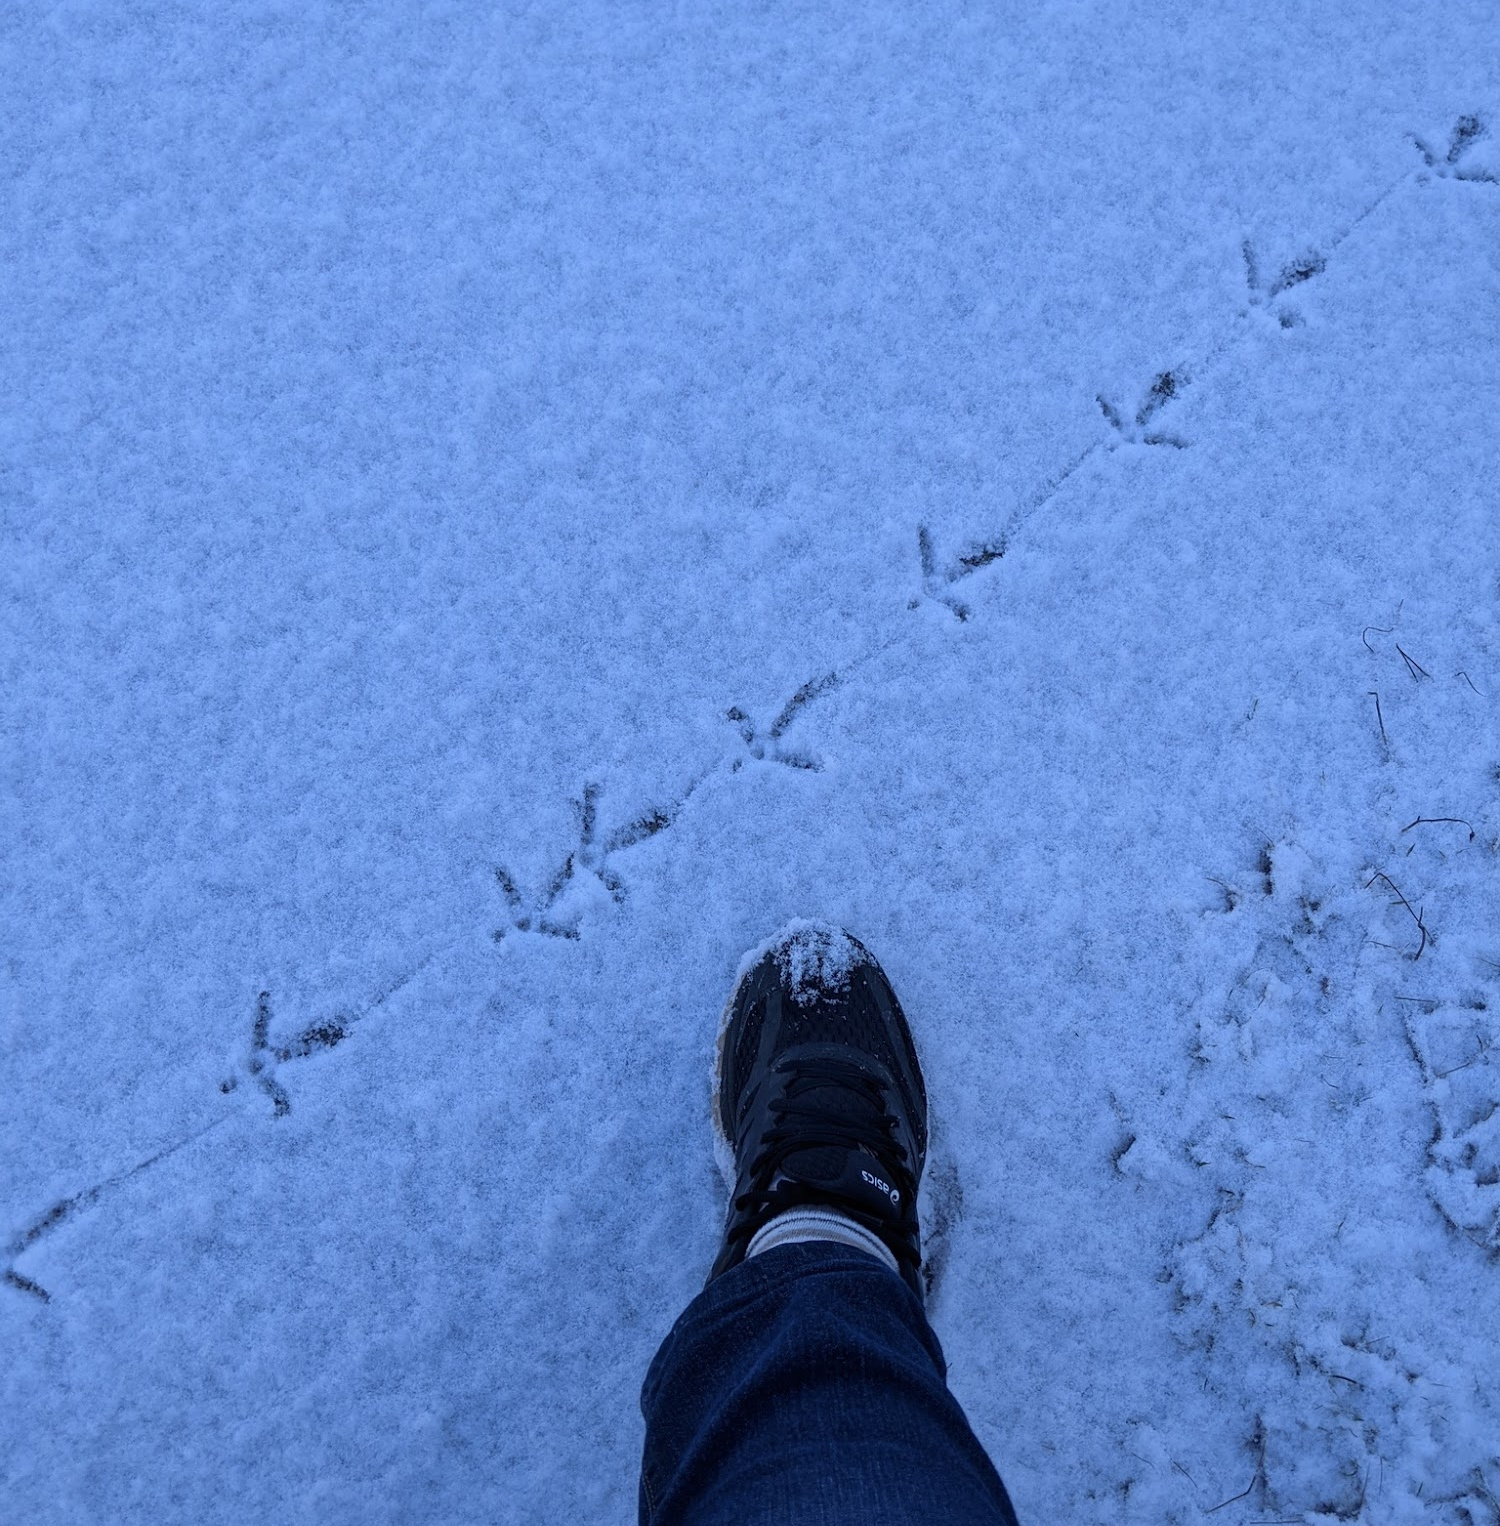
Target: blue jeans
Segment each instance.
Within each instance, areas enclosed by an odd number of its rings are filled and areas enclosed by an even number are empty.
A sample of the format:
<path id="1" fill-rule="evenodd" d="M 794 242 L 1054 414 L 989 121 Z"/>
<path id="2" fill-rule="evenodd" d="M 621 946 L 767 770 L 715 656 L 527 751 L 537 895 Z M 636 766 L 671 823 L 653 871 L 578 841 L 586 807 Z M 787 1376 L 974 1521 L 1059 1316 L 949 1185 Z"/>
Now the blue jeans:
<path id="1" fill-rule="evenodd" d="M 641 1395 L 647 1429 L 639 1499 L 641 1526 L 967 1526 L 1015 1526 L 1015 1517 L 1002 1482 L 946 1385 L 945 1359 L 917 1298 L 899 1277 L 869 1255 L 824 1241 L 783 1246 L 749 1259 L 712 1281 L 680 1317 L 651 1364 Z"/>

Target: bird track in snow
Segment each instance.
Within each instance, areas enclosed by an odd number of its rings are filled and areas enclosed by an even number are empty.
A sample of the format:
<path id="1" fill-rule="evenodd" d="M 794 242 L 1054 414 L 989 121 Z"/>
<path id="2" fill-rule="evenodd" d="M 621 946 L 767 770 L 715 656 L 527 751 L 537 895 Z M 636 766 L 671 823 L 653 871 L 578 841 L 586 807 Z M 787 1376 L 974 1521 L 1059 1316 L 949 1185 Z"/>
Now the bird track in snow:
<path id="1" fill-rule="evenodd" d="M 971 538 L 958 553 L 943 559 L 925 521 L 916 528 L 922 592 L 907 604 L 912 611 L 928 599 L 945 607 L 961 623 L 973 618 L 975 607 L 952 592 L 954 586 L 1004 558 L 1022 527 L 1060 492 L 1101 446 L 1139 445 L 1186 449 L 1188 441 L 1158 422 L 1163 409 L 1180 398 L 1189 381 L 1236 340 L 1231 333 L 1190 368 L 1180 363 L 1158 373 L 1132 414 L 1101 394 L 1095 396 L 1112 435 L 1089 442 L 1034 490 L 998 531 Z M 627 824 L 600 840 L 598 830 L 599 785 L 587 784 L 577 805 L 578 838 L 540 894 L 528 900 L 507 867 L 496 865 L 494 875 L 509 923 L 491 934 L 497 944 L 523 932 L 577 942 L 588 911 L 587 881 L 593 880 L 614 905 L 626 902 L 626 884 L 613 862 L 615 856 L 669 828 L 698 787 L 721 763 L 693 777 L 669 807 L 652 806 L 634 814 Z M 358 1022 L 375 1011 L 437 957 L 441 949 L 423 959 L 354 1014 L 317 1019 L 283 1039 L 273 1036 L 269 993 L 257 995 L 245 1068 L 255 1087 L 271 1101 L 273 1119 L 288 1115 L 292 1102 L 277 1074 L 281 1066 L 330 1051 L 344 1041 Z M 814 753 L 788 745 L 783 736 L 803 709 L 902 639 L 899 634 L 887 636 L 840 666 L 802 683 L 767 725 L 757 724 L 739 704 L 724 712 L 736 729 L 744 749 L 726 761 L 729 774 L 739 773 L 748 762 L 780 763 L 795 773 L 819 773 L 825 765 Z M 226 1121 L 223 1116 L 139 1162 L 57 1202 L 12 1238 L 1 1282 L 44 1301 L 50 1296 L 14 1264 L 25 1250 L 112 1190 L 165 1160 Z M 1278 298 L 1326 271 L 1329 256 L 1408 178 L 1405 174 L 1386 187 L 1346 226 L 1266 279 L 1248 236 L 1240 244 L 1252 308 L 1269 312 Z M 1496 184 L 1496 175 L 1469 160 L 1470 149 L 1488 134 L 1486 122 L 1473 113 L 1459 117 L 1441 151 L 1416 133 L 1410 135 L 1424 162 L 1417 176 Z M 1473 1131 L 1490 1128 L 1490 1118 L 1469 1123 L 1457 1154 L 1491 1148 L 1486 1135 L 1476 1144 Z M 1273 314 L 1280 328 L 1295 327 L 1298 317 L 1284 305 Z M 220 1084 L 226 1094 L 238 1086 L 237 1074 Z"/>

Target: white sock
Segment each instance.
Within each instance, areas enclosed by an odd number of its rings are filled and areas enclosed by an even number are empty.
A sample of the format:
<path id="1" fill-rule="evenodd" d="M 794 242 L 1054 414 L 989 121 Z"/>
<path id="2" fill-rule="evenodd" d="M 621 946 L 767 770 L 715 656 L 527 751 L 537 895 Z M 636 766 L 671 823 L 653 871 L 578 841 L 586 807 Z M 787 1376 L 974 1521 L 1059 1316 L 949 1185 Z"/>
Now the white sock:
<path id="1" fill-rule="evenodd" d="M 899 1267 L 895 1256 L 877 1235 L 852 1219 L 832 1209 L 808 1206 L 788 1210 L 772 1218 L 755 1233 L 746 1249 L 746 1259 L 778 1246 L 815 1241 L 829 1241 L 863 1251 L 878 1259 L 899 1275 Z"/>

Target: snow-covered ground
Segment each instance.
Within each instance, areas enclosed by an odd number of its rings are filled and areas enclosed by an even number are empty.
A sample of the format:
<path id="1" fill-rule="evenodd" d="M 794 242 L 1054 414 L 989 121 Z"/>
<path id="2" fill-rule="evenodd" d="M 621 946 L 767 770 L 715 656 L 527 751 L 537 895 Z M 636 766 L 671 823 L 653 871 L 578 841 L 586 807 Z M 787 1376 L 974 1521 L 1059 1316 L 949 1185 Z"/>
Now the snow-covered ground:
<path id="1" fill-rule="evenodd" d="M 951 1380 L 1029 1522 L 1500 1522 L 1500 20 L 1493 5 L 799 4 L 67 4 L 4 9 L 0 249 L 4 954 L 0 1031 L 0 1467 L 6 1518 L 31 1522 L 626 1522 L 633 1514 L 644 1366 L 712 1260 L 721 1212 L 706 1080 L 719 1009 L 743 952 L 793 916 L 847 924 L 885 963 L 917 1030 L 935 1110 L 926 1213 Z"/>

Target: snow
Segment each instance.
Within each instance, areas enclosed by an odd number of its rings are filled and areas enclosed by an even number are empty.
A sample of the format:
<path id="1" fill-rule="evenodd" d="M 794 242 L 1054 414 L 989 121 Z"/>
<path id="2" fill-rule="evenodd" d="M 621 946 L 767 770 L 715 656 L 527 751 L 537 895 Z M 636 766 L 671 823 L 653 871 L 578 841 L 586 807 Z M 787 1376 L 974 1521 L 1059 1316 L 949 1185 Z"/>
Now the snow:
<path id="1" fill-rule="evenodd" d="M 846 931 L 828 924 L 804 919 L 795 919 L 774 933 L 765 943 L 742 960 L 737 980 L 770 952 L 775 952 L 783 983 L 795 1002 L 804 1006 L 814 1001 L 819 992 L 847 990 L 849 974 L 857 960 L 868 955 Z"/>
<path id="2" fill-rule="evenodd" d="M 4 14 L 3 437 L 4 960 L 0 991 L 0 1466 L 8 1513 L 26 1521 L 624 1521 L 633 1515 L 644 1367 L 711 1263 L 723 1207 L 705 1085 L 723 1003 L 745 954 L 794 918 L 849 928 L 885 966 L 918 1035 L 935 1116 L 924 1208 L 950 1379 L 1028 1520 L 1500 1523 L 1500 502 L 1500 96 L 1492 6 L 901 5 L 86 5 L 79 0 Z"/>

